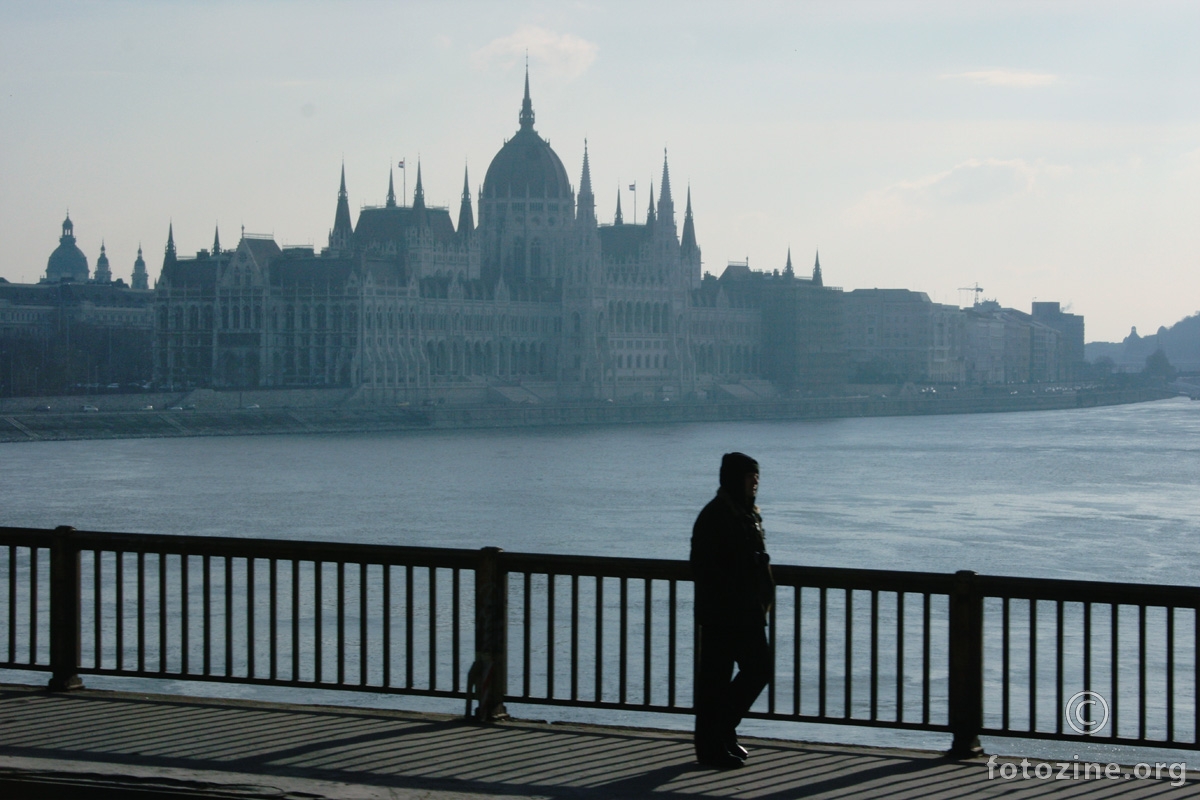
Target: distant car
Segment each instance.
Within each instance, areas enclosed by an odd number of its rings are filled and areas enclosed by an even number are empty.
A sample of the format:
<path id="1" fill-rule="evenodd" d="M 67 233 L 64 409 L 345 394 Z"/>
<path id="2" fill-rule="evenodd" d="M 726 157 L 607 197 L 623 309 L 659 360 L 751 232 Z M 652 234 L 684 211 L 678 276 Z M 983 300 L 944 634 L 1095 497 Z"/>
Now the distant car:
<path id="1" fill-rule="evenodd" d="M 120 390 L 120 383 L 109 383 L 106 388 L 110 390 Z"/>
<path id="2" fill-rule="evenodd" d="M 40 412 L 48 412 L 52 410 L 50 405 L 40 405 L 35 407 L 35 411 Z"/>
<path id="3" fill-rule="evenodd" d="M 150 411 L 154 410 L 154 406 L 152 405 L 146 405 L 141 407 L 141 410 L 146 411 Z"/>
<path id="4" fill-rule="evenodd" d="M 244 409 L 251 410 L 259 409 L 261 405 L 254 403 L 243 406 Z"/>
<path id="5" fill-rule="evenodd" d="M 83 405 L 81 410 L 85 412 L 98 412 L 99 410 L 97 406 L 91 405 Z"/>
<path id="6" fill-rule="evenodd" d="M 173 405 L 175 406 L 170 406 L 168 410 L 175 411 L 182 411 L 184 410 L 182 406 L 178 405 Z"/>

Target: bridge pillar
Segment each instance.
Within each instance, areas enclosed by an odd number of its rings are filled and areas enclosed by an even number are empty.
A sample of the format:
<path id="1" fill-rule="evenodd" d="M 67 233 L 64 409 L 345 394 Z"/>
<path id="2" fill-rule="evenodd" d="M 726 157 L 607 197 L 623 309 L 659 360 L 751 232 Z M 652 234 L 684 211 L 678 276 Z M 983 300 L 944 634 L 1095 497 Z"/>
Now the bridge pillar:
<path id="1" fill-rule="evenodd" d="M 952 746 L 947 755 L 951 758 L 961 759 L 982 755 L 983 751 L 979 738 L 983 722 L 983 599 L 974 581 L 977 573 L 967 570 L 956 572 L 954 586 L 949 599 L 949 722 L 953 736 Z"/>
<path id="2" fill-rule="evenodd" d="M 502 550 L 497 547 L 481 548 L 479 563 L 475 573 L 475 627 L 476 657 L 468 678 L 468 701 L 467 712 L 470 717 L 470 700 L 473 688 L 479 704 L 474 717 L 484 722 L 507 716 L 504 701 L 507 689 L 507 609 L 508 575 L 500 561 Z"/>
<path id="3" fill-rule="evenodd" d="M 52 675 L 49 685 L 50 691 L 67 691 L 84 687 L 78 673 L 81 648 L 80 577 L 80 551 L 73 539 L 74 527 L 61 526 L 52 531 L 50 551 L 50 659 Z"/>

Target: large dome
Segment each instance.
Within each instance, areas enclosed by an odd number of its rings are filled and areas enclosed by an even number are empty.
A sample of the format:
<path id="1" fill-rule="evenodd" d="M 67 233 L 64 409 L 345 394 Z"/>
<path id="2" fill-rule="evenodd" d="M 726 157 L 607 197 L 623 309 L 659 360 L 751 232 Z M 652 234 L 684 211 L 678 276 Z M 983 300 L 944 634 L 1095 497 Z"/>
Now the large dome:
<path id="1" fill-rule="evenodd" d="M 89 275 L 89 269 L 86 256 L 76 245 L 73 233 L 73 225 L 68 216 L 63 225 L 63 233 L 60 239 L 60 244 L 53 252 L 48 261 L 46 276 L 48 282 L 58 283 L 65 277 L 77 282 L 87 282 Z"/>
<path id="2" fill-rule="evenodd" d="M 547 142 L 540 137 L 533 128 L 534 117 L 529 94 L 527 75 L 519 132 L 505 144 L 493 159 L 486 173 L 482 197 L 486 199 L 501 199 L 509 196 L 521 197 L 566 199 L 571 196 L 571 188 L 567 173 L 560 159 Z"/>

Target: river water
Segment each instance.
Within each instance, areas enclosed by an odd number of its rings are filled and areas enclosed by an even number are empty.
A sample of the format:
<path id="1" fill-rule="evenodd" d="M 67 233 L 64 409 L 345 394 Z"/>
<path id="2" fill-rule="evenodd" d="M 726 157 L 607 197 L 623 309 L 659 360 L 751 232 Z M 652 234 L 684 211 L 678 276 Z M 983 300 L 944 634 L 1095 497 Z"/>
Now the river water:
<path id="1" fill-rule="evenodd" d="M 492 544 L 513 551 L 686 559 L 691 523 L 715 490 L 721 453 L 736 449 L 757 457 L 762 468 L 759 501 L 775 563 L 937 571 L 972 570 L 988 574 L 1200 585 L 1200 509 L 1196 485 L 1200 472 L 1200 403 L 1180 399 L 1125 406 L 1060 411 L 948 416 L 329 435 L 146 439 L 0 444 L 0 524 L 134 532 L 199 534 L 476 548 Z"/>

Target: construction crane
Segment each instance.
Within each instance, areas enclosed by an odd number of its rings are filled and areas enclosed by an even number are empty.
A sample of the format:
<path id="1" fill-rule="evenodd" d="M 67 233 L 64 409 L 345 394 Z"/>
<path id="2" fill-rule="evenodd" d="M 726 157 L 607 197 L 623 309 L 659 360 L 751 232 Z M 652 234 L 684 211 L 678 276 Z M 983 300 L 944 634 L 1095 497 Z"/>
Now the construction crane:
<path id="1" fill-rule="evenodd" d="M 974 300 L 973 305 L 979 305 L 981 299 L 981 295 L 984 290 L 977 283 L 972 287 L 961 287 L 957 290 L 961 292 L 965 291 L 974 292 Z"/>

